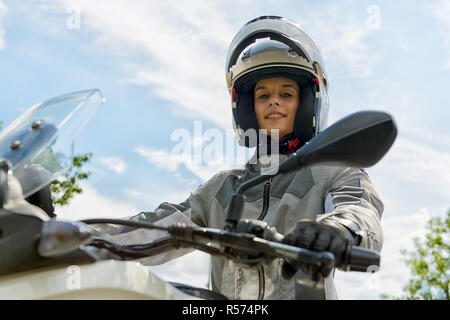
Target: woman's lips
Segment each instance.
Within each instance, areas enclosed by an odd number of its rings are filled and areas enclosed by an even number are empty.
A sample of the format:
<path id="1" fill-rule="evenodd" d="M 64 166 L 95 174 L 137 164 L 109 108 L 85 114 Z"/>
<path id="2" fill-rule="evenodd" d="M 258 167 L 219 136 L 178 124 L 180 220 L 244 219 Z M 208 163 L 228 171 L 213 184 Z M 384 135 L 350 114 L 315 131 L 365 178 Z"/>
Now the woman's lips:
<path id="1" fill-rule="evenodd" d="M 272 112 L 268 114 L 265 117 L 265 119 L 274 120 L 281 119 L 286 117 L 286 115 L 280 112 Z"/>

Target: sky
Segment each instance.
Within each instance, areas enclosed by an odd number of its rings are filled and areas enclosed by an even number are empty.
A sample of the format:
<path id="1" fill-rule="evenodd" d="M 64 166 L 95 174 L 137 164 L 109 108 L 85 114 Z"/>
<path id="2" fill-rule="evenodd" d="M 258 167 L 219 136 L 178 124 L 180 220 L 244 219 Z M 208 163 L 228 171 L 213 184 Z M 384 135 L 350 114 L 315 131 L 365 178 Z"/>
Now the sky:
<path id="1" fill-rule="evenodd" d="M 322 50 L 328 75 L 330 104 L 329 125 L 358 110 L 382 110 L 390 113 L 398 124 L 399 135 L 390 152 L 377 164 L 367 170 L 385 205 L 382 221 L 384 241 L 380 271 L 374 274 L 336 272 L 336 285 L 340 299 L 379 299 L 379 294 L 400 295 L 410 275 L 399 250 L 413 250 L 413 238 L 425 235 L 425 221 L 435 216 L 442 216 L 450 207 L 450 107 L 450 0 L 419 1 L 283 1 L 230 0 L 226 1 L 45 1 L 0 1 L 0 119 L 5 127 L 33 104 L 65 93 L 95 88 L 101 89 L 106 101 L 78 137 L 75 144 L 77 154 L 93 152 L 93 158 L 86 168 L 92 173 L 83 186 L 84 193 L 75 198 L 69 206 L 56 209 L 60 219 L 75 220 L 90 217 L 124 217 L 155 209 L 162 202 L 181 202 L 202 183 L 220 170 L 240 167 L 246 157 L 245 150 L 239 149 L 228 159 L 221 152 L 229 142 L 233 146 L 230 100 L 226 86 L 224 70 L 228 45 L 240 27 L 253 18 L 267 14 L 287 17 L 297 22 L 308 32 Z M 195 252 L 160 266 L 150 268 L 163 279 L 205 287 L 208 281 L 209 256 L 200 252 Z M 215 148 L 220 139 L 217 155 L 194 162 L 192 157 L 178 156 L 173 152 L 184 133 L 192 138 L 190 154 L 204 155 L 206 148 Z"/>

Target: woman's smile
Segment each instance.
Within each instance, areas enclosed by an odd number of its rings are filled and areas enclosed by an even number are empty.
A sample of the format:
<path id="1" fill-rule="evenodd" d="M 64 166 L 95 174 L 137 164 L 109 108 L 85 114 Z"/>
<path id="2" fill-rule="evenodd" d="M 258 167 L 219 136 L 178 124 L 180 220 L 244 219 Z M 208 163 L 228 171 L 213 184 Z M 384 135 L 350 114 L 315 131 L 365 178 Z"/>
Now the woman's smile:
<path id="1" fill-rule="evenodd" d="M 281 119 L 286 117 L 286 115 L 282 113 L 277 111 L 272 111 L 274 112 L 271 112 L 265 116 L 265 120 L 266 119 L 276 120 Z"/>

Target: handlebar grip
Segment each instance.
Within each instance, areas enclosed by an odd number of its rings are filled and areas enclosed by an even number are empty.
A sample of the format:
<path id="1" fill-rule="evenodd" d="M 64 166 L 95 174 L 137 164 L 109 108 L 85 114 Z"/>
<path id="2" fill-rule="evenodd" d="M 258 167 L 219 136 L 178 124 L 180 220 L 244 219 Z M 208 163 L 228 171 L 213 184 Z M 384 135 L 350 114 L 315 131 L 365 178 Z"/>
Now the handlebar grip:
<path id="1" fill-rule="evenodd" d="M 359 271 L 364 272 L 377 271 L 380 264 L 380 256 L 379 252 L 365 248 L 360 247 L 356 246 L 349 246 L 346 262 L 347 261 L 346 268 L 350 271 Z"/>
<path id="2" fill-rule="evenodd" d="M 380 264 L 380 256 L 379 252 L 365 248 L 357 246 L 353 246 L 349 245 L 346 251 L 346 257 L 343 268 L 347 271 L 351 271 L 370 272 L 378 271 Z M 278 232 L 277 232 L 275 228 L 266 228 L 266 234 L 264 235 L 264 239 L 281 243 L 283 243 L 284 235 Z"/>

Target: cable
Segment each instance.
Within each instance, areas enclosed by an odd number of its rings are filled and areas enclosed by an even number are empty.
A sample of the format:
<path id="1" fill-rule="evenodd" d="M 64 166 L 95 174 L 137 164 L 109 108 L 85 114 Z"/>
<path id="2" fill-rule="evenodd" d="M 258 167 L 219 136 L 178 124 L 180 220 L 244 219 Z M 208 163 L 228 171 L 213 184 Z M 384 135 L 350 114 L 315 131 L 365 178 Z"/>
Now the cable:
<path id="1" fill-rule="evenodd" d="M 157 226 L 157 225 L 145 222 L 139 222 L 128 220 L 117 219 L 101 218 L 96 218 L 92 219 L 88 219 L 80 220 L 80 222 L 82 222 L 86 224 L 115 224 L 129 226 L 138 228 L 155 229 L 159 230 L 168 231 L 168 227 Z"/>

